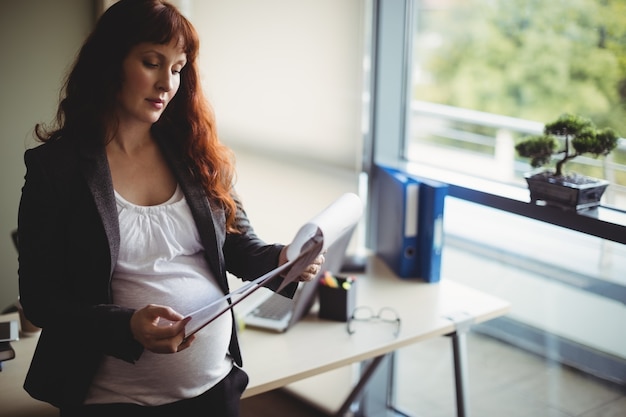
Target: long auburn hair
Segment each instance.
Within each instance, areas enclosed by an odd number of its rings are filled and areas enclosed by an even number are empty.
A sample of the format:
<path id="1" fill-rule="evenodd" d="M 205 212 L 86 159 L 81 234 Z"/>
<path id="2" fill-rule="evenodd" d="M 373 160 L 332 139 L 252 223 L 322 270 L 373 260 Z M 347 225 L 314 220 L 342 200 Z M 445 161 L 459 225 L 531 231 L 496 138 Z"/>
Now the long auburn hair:
<path id="1" fill-rule="evenodd" d="M 167 132 L 176 138 L 180 152 L 189 161 L 191 173 L 200 181 L 208 196 L 226 210 L 226 226 L 229 231 L 236 232 L 235 221 L 237 207 L 233 195 L 233 183 L 235 175 L 234 159 L 231 150 L 222 144 L 218 139 L 213 111 L 202 90 L 197 60 L 199 49 L 199 37 L 193 25 L 172 5 L 162 0 L 121 0 L 107 9 L 99 19 L 94 29 L 83 45 L 73 66 L 65 81 L 54 128 L 46 131 L 39 123 L 34 131 L 41 142 L 53 141 L 65 136 L 95 143 L 107 143 L 115 135 L 118 123 L 115 115 L 116 97 L 122 86 L 122 63 L 134 45 L 145 42 L 166 44 L 179 38 L 188 61 L 181 71 L 181 81 L 179 89 L 153 128 Z"/>

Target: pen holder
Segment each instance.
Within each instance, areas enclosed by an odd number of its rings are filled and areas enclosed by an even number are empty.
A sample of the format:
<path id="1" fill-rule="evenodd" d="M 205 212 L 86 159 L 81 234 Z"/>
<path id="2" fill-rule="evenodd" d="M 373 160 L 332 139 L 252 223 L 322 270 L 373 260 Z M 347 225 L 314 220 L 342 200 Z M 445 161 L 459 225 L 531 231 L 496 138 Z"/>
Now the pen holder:
<path id="1" fill-rule="evenodd" d="M 319 318 L 344 322 L 348 321 L 349 316 L 356 306 L 356 290 L 355 286 L 356 282 L 354 277 L 347 276 L 334 276 L 327 272 L 322 277 L 319 286 L 319 310 L 318 314 Z"/>

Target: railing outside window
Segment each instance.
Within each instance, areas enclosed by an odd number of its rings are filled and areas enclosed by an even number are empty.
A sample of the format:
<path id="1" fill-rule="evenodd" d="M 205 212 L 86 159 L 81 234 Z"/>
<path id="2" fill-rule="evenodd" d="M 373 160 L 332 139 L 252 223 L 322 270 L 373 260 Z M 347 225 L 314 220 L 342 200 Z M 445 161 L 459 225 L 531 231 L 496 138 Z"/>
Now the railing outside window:
<path id="1" fill-rule="evenodd" d="M 409 161 L 432 165 L 497 182 L 524 187 L 523 173 L 532 169 L 526 161 L 520 160 L 515 153 L 514 147 L 516 140 L 526 135 L 543 133 L 543 123 L 415 100 L 411 102 L 410 115 L 410 139 L 407 144 L 406 154 Z M 603 200 L 604 204 L 626 210 L 626 165 L 614 162 L 613 154 L 622 153 L 626 155 L 626 140 L 622 138 L 619 142 L 617 149 L 607 157 L 596 158 L 580 156 L 568 165 L 568 169 L 591 173 L 611 181 L 611 185 L 607 190 Z"/>

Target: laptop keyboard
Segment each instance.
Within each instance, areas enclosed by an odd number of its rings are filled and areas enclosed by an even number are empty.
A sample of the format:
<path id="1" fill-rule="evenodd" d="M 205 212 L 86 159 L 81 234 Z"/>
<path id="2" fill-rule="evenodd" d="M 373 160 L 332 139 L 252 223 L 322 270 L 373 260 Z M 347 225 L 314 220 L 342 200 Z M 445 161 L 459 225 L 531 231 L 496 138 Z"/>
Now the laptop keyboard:
<path id="1" fill-rule="evenodd" d="M 258 306 L 253 312 L 255 316 L 263 318 L 276 320 L 284 317 L 291 312 L 293 300 L 279 295 L 273 295 Z"/>

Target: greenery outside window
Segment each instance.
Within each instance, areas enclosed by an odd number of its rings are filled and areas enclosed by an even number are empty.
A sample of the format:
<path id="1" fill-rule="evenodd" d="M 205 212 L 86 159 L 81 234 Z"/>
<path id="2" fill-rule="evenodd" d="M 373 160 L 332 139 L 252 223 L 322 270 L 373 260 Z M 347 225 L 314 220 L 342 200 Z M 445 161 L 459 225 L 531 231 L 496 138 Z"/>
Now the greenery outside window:
<path id="1" fill-rule="evenodd" d="M 540 133 L 545 122 L 555 119 L 564 112 L 575 113 L 591 119 L 600 127 L 613 126 L 621 136 L 626 135 L 626 2 L 611 0 L 544 1 L 540 0 L 423 0 L 415 2 L 415 23 L 410 118 L 411 129 L 406 149 L 407 160 L 434 165 L 491 180 L 525 187 L 522 174 L 531 170 L 530 166 L 515 155 L 513 147 L 522 135 Z M 626 209 L 626 141 L 622 138 L 616 151 L 607 158 L 579 158 L 568 166 L 569 170 L 608 180 L 612 183 L 603 201 L 604 205 Z"/>

